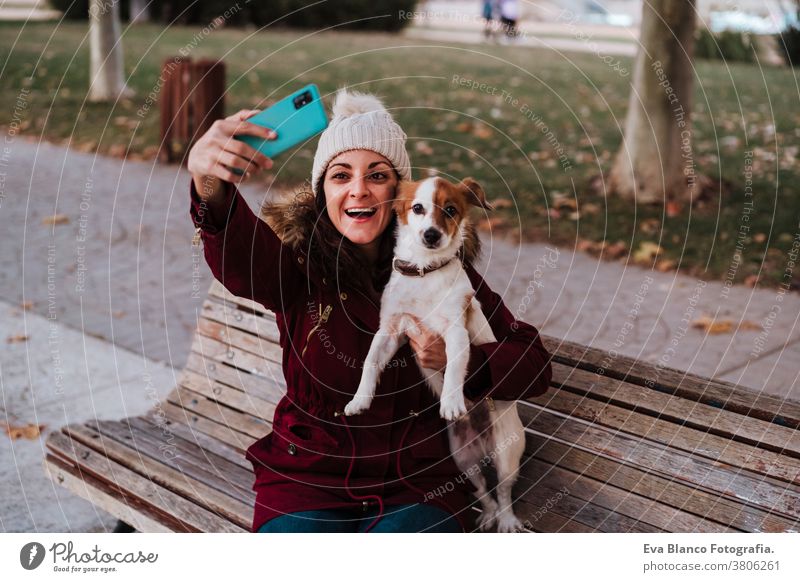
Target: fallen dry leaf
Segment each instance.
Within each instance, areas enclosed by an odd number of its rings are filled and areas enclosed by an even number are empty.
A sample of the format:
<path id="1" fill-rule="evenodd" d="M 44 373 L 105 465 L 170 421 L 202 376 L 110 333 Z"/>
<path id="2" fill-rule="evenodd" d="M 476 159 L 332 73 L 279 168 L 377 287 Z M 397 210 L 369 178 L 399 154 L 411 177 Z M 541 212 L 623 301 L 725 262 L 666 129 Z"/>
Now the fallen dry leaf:
<path id="1" fill-rule="evenodd" d="M 85 142 L 81 143 L 75 146 L 75 150 L 76 149 L 81 152 L 86 153 L 94 152 L 98 145 L 96 141 L 92 140 Z"/>
<path id="2" fill-rule="evenodd" d="M 601 209 L 601 207 L 597 204 L 589 202 L 590 203 L 585 203 L 580 207 L 580 211 L 587 215 L 591 215 L 598 214 Z"/>
<path id="3" fill-rule="evenodd" d="M 487 139 L 492 137 L 493 133 L 491 129 L 485 125 L 482 124 L 475 127 L 473 131 L 473 135 L 481 139 Z"/>
<path id="4" fill-rule="evenodd" d="M 51 216 L 47 216 L 42 219 L 42 224 L 47 225 L 52 225 L 69 224 L 70 220 L 68 216 L 64 214 L 56 214 Z"/>
<path id="5" fill-rule="evenodd" d="M 433 155 L 433 150 L 430 146 L 426 141 L 418 141 L 415 145 L 416 151 L 424 155 Z"/>
<path id="6" fill-rule="evenodd" d="M 655 269 L 660 272 L 666 272 L 674 270 L 677 264 L 675 260 L 669 259 L 661 259 L 656 262 Z"/>
<path id="7" fill-rule="evenodd" d="M 552 203 L 553 207 L 560 210 L 566 208 L 573 211 L 577 210 L 577 203 L 574 198 L 570 198 L 558 196 L 559 197 L 554 197 Z"/>
<path id="8" fill-rule="evenodd" d="M 10 425 L 6 423 L 0 423 L 2 426 L 5 433 L 13 440 L 17 440 L 23 438 L 33 440 L 39 437 L 43 429 L 45 429 L 47 425 L 41 425 L 29 424 L 21 426 Z"/>
<path id="9" fill-rule="evenodd" d="M 730 333 L 733 329 L 733 322 L 730 320 L 715 320 L 708 316 L 701 316 L 701 317 L 693 321 L 691 325 L 695 328 L 704 329 L 709 334 L 714 335 L 726 333 Z"/>
<path id="10" fill-rule="evenodd" d="M 494 209 L 509 208 L 513 206 L 513 202 L 506 198 L 496 198 L 498 199 L 490 200 L 490 204 Z"/>
<path id="11" fill-rule="evenodd" d="M 627 246 L 621 241 L 617 241 L 606 246 L 605 251 L 608 258 L 613 259 L 617 259 L 627 254 L 628 250 Z"/>
<path id="12" fill-rule="evenodd" d="M 651 218 L 642 220 L 639 224 L 640 231 L 646 234 L 652 234 L 658 232 L 661 224 L 660 220 L 655 218 Z"/>
<path id="13" fill-rule="evenodd" d="M 490 217 L 482 219 L 478 224 L 477 227 L 479 230 L 489 232 L 496 229 L 503 228 L 507 226 L 505 220 L 501 217 Z"/>
<path id="14" fill-rule="evenodd" d="M 157 157 L 160 148 L 157 146 L 149 146 L 144 149 L 142 153 L 147 159 L 151 159 Z"/>
<path id="15" fill-rule="evenodd" d="M 125 144 L 114 144 L 109 148 L 108 152 L 107 152 L 109 156 L 119 158 L 125 158 L 128 153 L 128 146 Z"/>
<path id="16" fill-rule="evenodd" d="M 663 249 L 658 244 L 646 241 L 641 243 L 638 249 L 634 252 L 633 256 L 634 262 L 647 263 L 652 262 L 659 254 L 663 253 Z"/>
<path id="17" fill-rule="evenodd" d="M 677 202 L 673 201 L 669 201 L 666 205 L 666 213 L 668 217 L 675 217 L 680 215 L 682 210 L 682 206 Z"/>
<path id="18" fill-rule="evenodd" d="M 22 343 L 28 341 L 30 336 L 21 334 L 18 334 L 7 337 L 6 342 L 10 344 L 17 343 Z"/>

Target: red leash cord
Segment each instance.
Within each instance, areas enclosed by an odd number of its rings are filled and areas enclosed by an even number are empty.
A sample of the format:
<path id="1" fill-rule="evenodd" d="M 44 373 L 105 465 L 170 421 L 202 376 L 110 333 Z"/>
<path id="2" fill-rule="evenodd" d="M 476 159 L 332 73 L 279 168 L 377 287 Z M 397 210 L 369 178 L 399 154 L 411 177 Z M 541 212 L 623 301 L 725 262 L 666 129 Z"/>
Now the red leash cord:
<path id="1" fill-rule="evenodd" d="M 383 516 L 384 512 L 384 506 L 383 499 L 377 495 L 356 495 L 350 488 L 349 482 L 355 463 L 355 441 L 345 415 L 340 413 L 339 415 L 345 428 L 351 443 L 351 453 L 350 462 L 345 479 L 345 488 L 349 496 L 356 501 L 376 500 L 379 510 L 375 518 L 363 532 L 368 533 L 380 520 Z M 426 493 L 405 479 L 402 472 L 401 463 L 401 454 L 403 449 L 403 445 L 414 422 L 419 413 L 412 412 L 410 421 L 408 422 L 399 442 L 396 458 L 396 469 L 399 481 L 411 490 L 419 494 L 424 501 Z M 449 514 L 455 518 L 456 513 L 448 503 L 443 499 L 439 501 L 445 507 Z"/>
<path id="2" fill-rule="evenodd" d="M 423 500 L 427 497 L 426 493 L 409 482 L 403 477 L 401 466 L 401 453 L 403 449 L 403 445 L 410 429 L 419 413 L 412 412 L 411 413 L 411 420 L 406 427 L 399 444 L 396 459 L 396 469 L 399 480 L 411 490 L 421 495 Z M 441 502 L 453 518 L 456 518 L 456 513 L 448 503 L 443 498 Z"/>
<path id="3" fill-rule="evenodd" d="M 355 442 L 349 426 L 346 420 L 346 415 L 340 414 L 343 423 L 351 443 L 351 455 L 350 462 L 345 479 L 345 488 L 349 496 L 358 501 L 364 501 L 372 499 L 376 500 L 379 508 L 378 514 L 375 518 L 365 530 L 365 533 L 369 532 L 380 520 L 383 516 L 384 510 L 384 506 L 382 498 L 377 495 L 365 495 L 361 496 L 353 493 L 350 488 L 349 481 L 351 474 L 355 464 Z"/>

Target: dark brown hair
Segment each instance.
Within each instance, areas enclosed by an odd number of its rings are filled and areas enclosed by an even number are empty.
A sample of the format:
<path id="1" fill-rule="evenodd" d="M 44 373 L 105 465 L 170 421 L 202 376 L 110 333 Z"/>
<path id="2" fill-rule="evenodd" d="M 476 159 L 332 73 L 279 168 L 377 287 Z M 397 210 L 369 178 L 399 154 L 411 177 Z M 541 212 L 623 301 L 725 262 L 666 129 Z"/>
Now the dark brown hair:
<path id="1" fill-rule="evenodd" d="M 297 188 L 289 201 L 276 203 L 266 199 L 261 206 L 261 216 L 284 243 L 297 250 L 302 250 L 306 256 L 308 271 L 339 286 L 357 289 L 368 294 L 371 287 L 380 293 L 388 281 L 391 271 L 391 262 L 394 250 L 397 218 L 392 211 L 390 221 L 381 236 L 377 262 L 372 264 L 358 247 L 344 236 L 335 226 L 328 215 L 324 191 L 321 178 L 316 197 L 308 182 Z"/>
<path id="2" fill-rule="evenodd" d="M 377 262 L 373 265 L 366 259 L 361 251 L 335 227 L 328 214 L 323 182 L 324 174 L 319 180 L 315 202 L 318 219 L 310 239 L 311 243 L 308 254 L 311 264 L 310 268 L 317 268 L 323 273 L 326 266 L 335 265 L 339 285 L 355 287 L 368 293 L 370 286 L 380 293 L 388 281 L 391 271 L 391 263 L 394 251 L 397 218 L 392 210 L 389 223 L 381 235 Z M 400 178 L 399 173 L 395 170 L 399 184 Z"/>

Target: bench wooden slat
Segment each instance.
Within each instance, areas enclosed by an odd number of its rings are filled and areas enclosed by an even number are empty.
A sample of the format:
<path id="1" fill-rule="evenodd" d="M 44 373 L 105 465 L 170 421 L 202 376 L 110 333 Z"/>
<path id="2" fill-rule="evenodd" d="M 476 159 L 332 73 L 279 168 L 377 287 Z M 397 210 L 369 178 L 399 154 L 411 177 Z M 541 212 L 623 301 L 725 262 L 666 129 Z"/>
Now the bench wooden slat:
<path id="1" fill-rule="evenodd" d="M 539 435 L 528 433 L 526 441 L 526 459 L 531 458 L 541 459 L 547 463 L 585 474 L 595 479 L 656 500 L 661 503 L 690 512 L 743 531 L 785 532 L 794 530 L 794 520 L 788 520 L 764 510 L 746 505 L 734 500 L 694 488 L 690 484 L 661 476 L 634 466 L 624 464 L 615 459 L 607 458 L 571 445 L 561 443 Z M 522 471 L 526 471 L 527 460 L 523 460 Z"/>
<path id="2" fill-rule="evenodd" d="M 282 385 L 276 379 L 283 376 L 282 364 L 262 358 L 257 355 L 201 334 L 196 334 L 190 350 L 200 355 L 205 360 L 236 367 L 243 371 L 260 377 L 276 386 Z"/>
<path id="3" fill-rule="evenodd" d="M 104 445 L 110 441 L 114 441 L 134 451 L 140 455 L 161 463 L 180 473 L 189 481 L 197 481 L 227 496 L 246 504 L 251 504 L 255 501 L 251 490 L 252 472 L 247 470 L 224 458 L 195 446 L 188 442 L 170 435 L 169 441 L 165 444 L 158 428 L 137 417 L 131 417 L 120 421 L 99 421 L 88 423 L 86 427 L 101 435 Z"/>
<path id="4" fill-rule="evenodd" d="M 225 303 L 233 304 L 245 310 L 263 317 L 274 319 L 274 313 L 266 309 L 260 304 L 250 300 L 231 294 L 220 282 L 215 279 L 212 282 L 209 292 L 210 296 Z"/>
<path id="5" fill-rule="evenodd" d="M 698 488 L 735 498 L 739 501 L 763 507 L 792 519 L 799 518 L 800 500 L 797 487 L 762 476 L 757 476 L 714 461 L 684 453 L 640 437 L 636 437 L 559 415 L 533 404 L 523 403 L 519 408 L 524 425 L 534 431 L 626 463 L 635 465 L 669 478 L 685 481 Z"/>
<path id="6" fill-rule="evenodd" d="M 592 533 L 596 531 L 593 527 L 584 524 L 578 521 L 569 518 L 546 507 L 539 505 L 529 503 L 525 499 L 521 499 L 515 506 L 515 511 L 518 511 L 521 521 L 526 524 L 527 531 L 545 533 L 549 532 L 568 533 Z"/>
<path id="7" fill-rule="evenodd" d="M 168 418 L 166 422 L 167 429 L 174 435 L 196 446 L 214 453 L 238 465 L 247 469 L 251 469 L 251 464 L 244 458 L 242 450 L 232 446 L 217 438 L 212 437 L 202 432 L 182 423 L 176 422 Z M 160 429 L 159 419 L 150 414 L 147 414 L 137 418 L 143 422 L 147 422 L 152 426 L 151 430 Z"/>
<path id="8" fill-rule="evenodd" d="M 577 395 L 562 389 L 551 396 L 545 395 L 528 401 L 559 412 L 632 434 L 641 435 L 668 446 L 785 481 L 800 484 L 800 462 L 796 459 L 767 450 L 758 450 L 749 445 L 738 442 L 670 420 L 654 417 L 603 401 L 594 400 L 586 395 Z M 628 400 L 628 396 L 620 394 L 619 398 Z"/>
<path id="9" fill-rule="evenodd" d="M 187 500 L 201 499 L 202 506 L 216 515 L 231 521 L 243 529 L 248 528 L 251 522 L 254 495 L 239 491 L 237 485 L 229 481 L 226 488 L 222 479 L 213 476 L 208 468 L 193 463 L 187 451 L 176 448 L 174 456 L 165 455 L 157 445 L 124 423 L 113 421 L 98 423 L 74 428 L 69 431 L 69 436 L 93 448 L 99 444 L 98 451 L 156 484 Z"/>
<path id="10" fill-rule="evenodd" d="M 204 396 L 179 385 L 168 397 L 169 401 L 199 415 L 212 420 L 224 426 L 233 427 L 238 431 L 255 438 L 260 438 L 268 429 L 268 425 L 263 419 L 257 418 L 249 414 L 238 411 L 208 399 Z"/>
<path id="11" fill-rule="evenodd" d="M 198 352 L 190 352 L 184 369 L 233 387 L 273 403 L 277 404 L 286 391 L 285 380 L 278 383 L 262 376 L 254 375 L 223 363 L 208 359 Z"/>
<path id="12" fill-rule="evenodd" d="M 96 479 L 107 483 L 127 496 L 134 496 L 157 512 L 178 522 L 185 531 L 195 531 L 242 532 L 244 528 L 231 522 L 184 498 L 161 486 L 150 477 L 145 477 L 114 461 L 102 452 L 89 447 L 79 437 L 86 433 L 87 428 L 73 425 L 65 427 L 68 432 L 52 432 L 47 441 L 50 450 L 69 462 L 81 468 L 81 474 L 88 473 Z M 165 470 L 162 465 L 158 470 Z"/>
<path id="13" fill-rule="evenodd" d="M 180 385 L 192 391 L 203 395 L 207 398 L 221 403 L 229 407 L 262 419 L 273 418 L 276 405 L 255 396 L 246 394 L 241 391 L 190 371 L 184 371 L 180 380 Z"/>
<path id="14" fill-rule="evenodd" d="M 233 328 L 252 335 L 265 341 L 269 341 L 279 346 L 280 333 L 275 319 L 250 313 L 242 310 L 228 302 L 210 300 L 204 302 L 202 310 L 202 317 L 208 320 L 213 321 L 229 328 Z"/>
<path id="15" fill-rule="evenodd" d="M 703 403 L 795 429 L 800 428 L 800 404 L 767 394 L 745 390 L 740 386 L 720 380 L 710 379 L 671 368 L 662 367 L 619 354 L 612 360 L 608 352 L 543 334 L 541 336 L 545 346 L 553 356 L 553 361 L 592 372 L 602 369 L 607 376 L 644 386 L 652 385 L 663 391 L 689 400 Z"/>
<path id="16" fill-rule="evenodd" d="M 173 431 L 170 435 L 170 444 L 174 444 L 182 459 L 187 461 L 196 466 L 199 470 L 207 471 L 213 478 L 220 478 L 219 487 L 221 491 L 228 492 L 231 486 L 237 487 L 243 495 L 243 500 L 251 501 L 252 472 L 250 463 L 241 459 L 241 454 L 230 448 L 223 449 L 219 452 L 207 448 L 201 445 L 194 439 L 187 440 Z M 150 444 L 157 444 L 161 436 L 159 427 L 152 424 L 147 417 L 131 417 L 120 421 L 102 421 L 112 426 L 117 426 L 130 429 L 135 438 L 146 438 Z M 209 441 L 218 444 L 217 440 L 209 439 Z M 105 426 L 100 429 L 105 430 Z"/>
<path id="17" fill-rule="evenodd" d="M 724 532 L 741 531 L 691 513 L 682 509 L 670 506 L 657 499 L 626 490 L 601 480 L 597 480 L 583 472 L 575 472 L 533 457 L 525 457 L 521 469 L 521 474 L 532 481 L 549 483 L 552 489 L 557 490 L 564 487 L 576 498 L 593 503 L 610 510 L 621 513 L 633 519 L 647 523 L 661 530 L 667 531 L 670 526 L 685 532 Z"/>
<path id="18" fill-rule="evenodd" d="M 176 450 L 176 457 L 168 456 L 142 434 L 136 434 L 129 425 L 115 421 L 103 421 L 100 426 L 94 423 L 79 426 L 71 425 L 67 433 L 72 439 L 96 451 L 155 485 L 186 501 L 190 507 L 197 505 L 193 500 L 202 500 L 202 508 L 218 518 L 229 520 L 245 530 L 249 525 L 252 514 L 252 496 L 246 494 L 242 495 L 220 486 L 219 479 L 210 478 L 208 469 L 199 470 L 192 465 L 185 450 Z"/>
<path id="19" fill-rule="evenodd" d="M 559 385 L 581 396 L 607 401 L 629 409 L 644 412 L 697 429 L 707 431 L 727 439 L 742 442 L 786 455 L 800 457 L 800 431 L 697 402 L 689 401 L 679 397 L 581 370 L 571 369 L 555 363 L 553 374 Z"/>
<path id="20" fill-rule="evenodd" d="M 243 453 L 257 439 L 236 430 L 228 425 L 223 425 L 187 410 L 178 405 L 167 401 L 163 406 L 164 413 L 173 423 L 186 425 L 191 430 L 205 435 L 211 438 L 216 438 L 228 445 L 239 450 Z"/>
<path id="21" fill-rule="evenodd" d="M 149 505 L 112 487 L 82 471 L 70 463 L 57 456 L 47 453 L 43 463 L 46 475 L 54 482 L 69 489 L 73 493 L 104 510 L 130 525 L 138 531 L 158 533 L 166 533 L 180 531 L 189 531 L 176 522 L 171 521 L 169 517 L 153 511 Z"/>
<path id="22" fill-rule="evenodd" d="M 559 500 L 553 511 L 590 527 L 599 532 L 622 532 L 657 533 L 663 531 L 648 523 L 631 518 L 621 513 L 611 510 L 596 503 L 587 501 L 568 493 Z M 539 507 L 549 499 L 553 499 L 558 495 L 558 490 L 534 482 L 524 476 L 520 476 L 519 481 L 520 490 L 526 492 L 522 499 L 530 500 L 535 499 L 540 503 Z M 520 520 L 527 518 L 527 507 L 521 513 L 526 516 Z M 537 507 L 529 501 L 528 506 Z"/>
<path id="23" fill-rule="evenodd" d="M 264 340 L 248 332 L 228 327 L 216 321 L 200 317 L 197 330 L 199 334 L 218 341 L 228 346 L 233 346 L 255 356 L 260 359 L 268 359 L 280 365 L 282 361 L 282 349 L 278 344 Z"/>

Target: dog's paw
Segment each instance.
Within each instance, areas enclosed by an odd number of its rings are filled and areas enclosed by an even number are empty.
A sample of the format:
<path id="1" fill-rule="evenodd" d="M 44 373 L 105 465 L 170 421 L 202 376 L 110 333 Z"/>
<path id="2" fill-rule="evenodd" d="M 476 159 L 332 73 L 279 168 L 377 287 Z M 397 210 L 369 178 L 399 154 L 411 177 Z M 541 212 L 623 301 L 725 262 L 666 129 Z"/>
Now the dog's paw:
<path id="1" fill-rule="evenodd" d="M 524 526 L 520 520 L 510 511 L 508 511 L 499 513 L 496 517 L 497 521 L 497 533 L 516 533 L 524 531 Z"/>
<path id="2" fill-rule="evenodd" d="M 482 531 L 488 531 L 492 529 L 495 524 L 496 520 L 496 510 L 488 510 L 484 509 L 480 515 L 478 522 L 479 529 Z"/>
<path id="3" fill-rule="evenodd" d="M 451 421 L 455 420 L 466 414 L 467 410 L 466 404 L 462 393 L 458 393 L 453 396 L 443 397 L 440 404 L 440 416 L 446 420 Z"/>
<path id="4" fill-rule="evenodd" d="M 346 416 L 351 416 L 359 414 L 369 409 L 373 398 L 369 396 L 360 396 L 356 395 L 344 408 L 344 412 Z"/>

